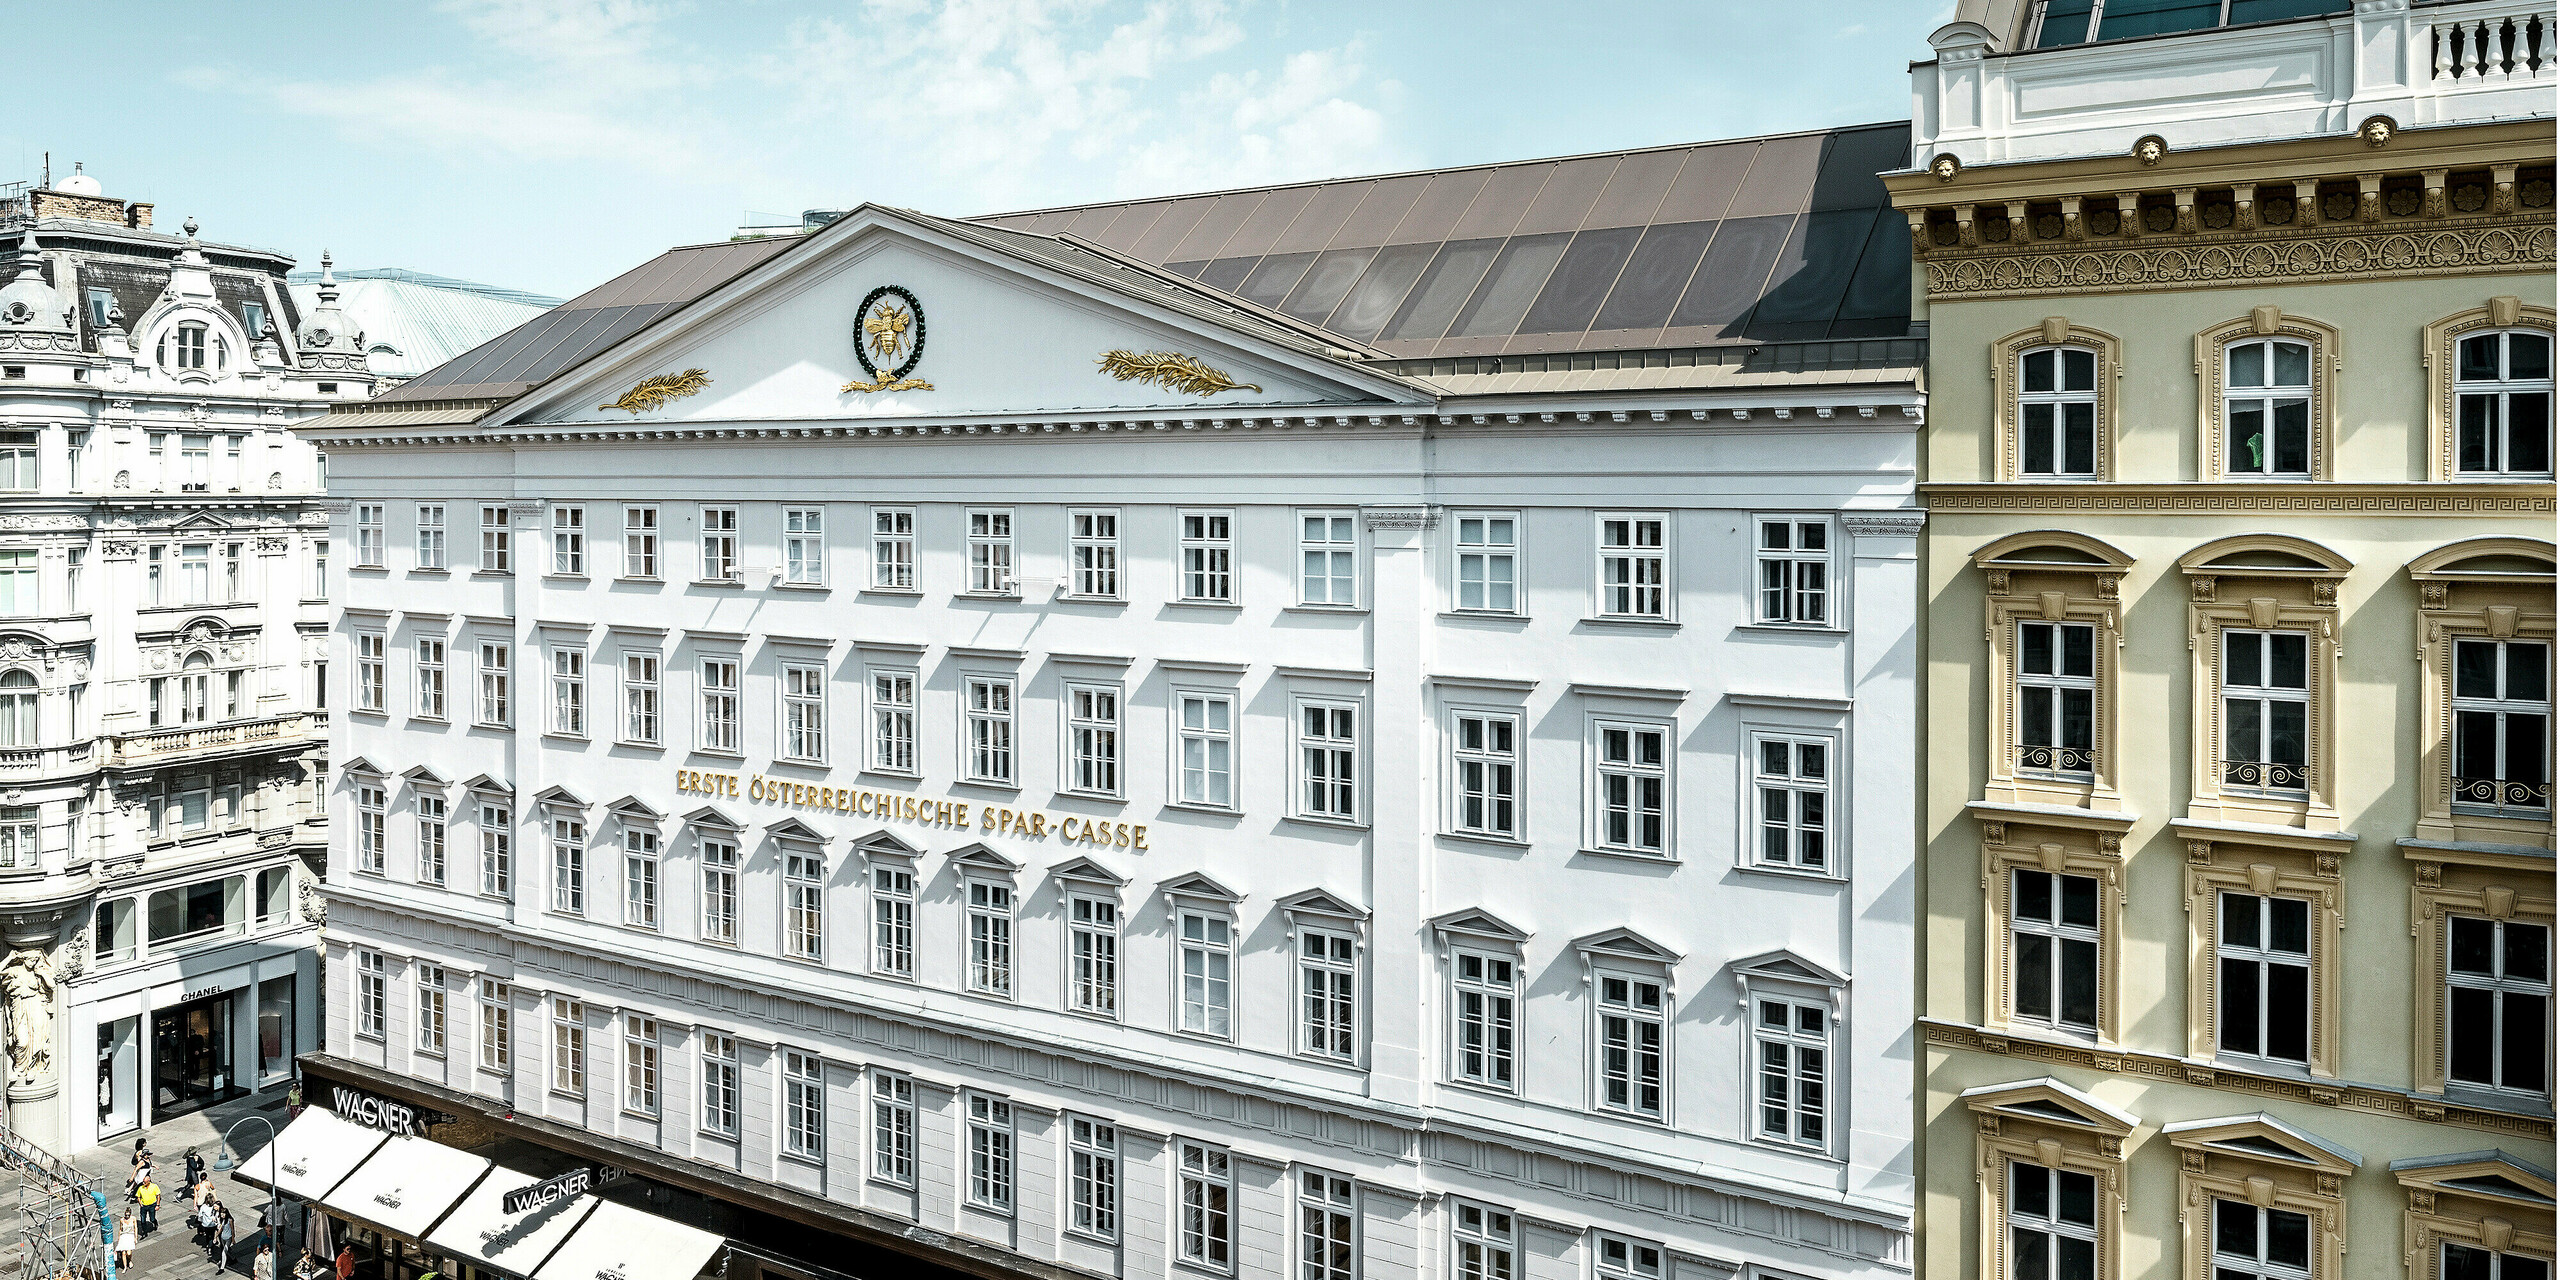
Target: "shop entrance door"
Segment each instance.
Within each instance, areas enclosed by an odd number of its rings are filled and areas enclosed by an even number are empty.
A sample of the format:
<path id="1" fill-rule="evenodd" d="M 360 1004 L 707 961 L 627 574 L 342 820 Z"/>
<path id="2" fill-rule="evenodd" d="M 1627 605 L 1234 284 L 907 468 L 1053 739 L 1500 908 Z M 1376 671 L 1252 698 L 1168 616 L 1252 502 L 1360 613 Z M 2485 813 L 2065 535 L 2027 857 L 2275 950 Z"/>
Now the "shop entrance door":
<path id="1" fill-rule="evenodd" d="M 154 1121 L 198 1110 L 246 1092 L 236 1084 L 232 1061 L 232 998 L 226 994 L 153 1012 L 153 1053 Z"/>

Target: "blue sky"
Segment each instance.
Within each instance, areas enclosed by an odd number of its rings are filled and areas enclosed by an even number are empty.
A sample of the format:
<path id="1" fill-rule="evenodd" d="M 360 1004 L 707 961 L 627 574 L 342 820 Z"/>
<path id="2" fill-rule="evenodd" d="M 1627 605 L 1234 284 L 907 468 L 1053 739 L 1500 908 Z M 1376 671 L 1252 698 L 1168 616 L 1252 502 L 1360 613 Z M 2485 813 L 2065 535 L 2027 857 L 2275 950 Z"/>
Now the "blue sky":
<path id="1" fill-rule="evenodd" d="M 167 223 L 197 217 L 207 238 L 274 247 L 314 263 L 325 245 L 343 266 L 400 266 L 570 296 L 673 244 L 724 238 L 748 210 L 786 212 L 872 200 L 957 215 L 1239 185 L 1725 137 L 1907 117 L 1907 62 L 1953 5 L 1937 0 L 1447 3 L 1305 0 L 593 0 L 185 4 L 173 2 L 29 5 L 12 11 L 22 109 L 0 128 L 0 159 L 31 180 L 49 148 L 58 178 L 80 160 L 118 197 L 155 201 Z"/>

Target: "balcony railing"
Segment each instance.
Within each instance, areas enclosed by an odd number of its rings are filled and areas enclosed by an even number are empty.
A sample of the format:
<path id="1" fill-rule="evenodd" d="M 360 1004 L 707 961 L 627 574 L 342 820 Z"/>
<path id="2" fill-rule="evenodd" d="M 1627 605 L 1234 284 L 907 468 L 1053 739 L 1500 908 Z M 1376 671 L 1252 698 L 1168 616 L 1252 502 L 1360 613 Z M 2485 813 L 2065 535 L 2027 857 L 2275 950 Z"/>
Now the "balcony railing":
<path id="1" fill-rule="evenodd" d="M 2294 763 L 2236 760 L 2225 759 L 2220 763 L 2223 786 L 2260 791 L 2300 792 L 2307 789 L 2307 765 Z"/>
<path id="2" fill-rule="evenodd" d="M 2547 818 L 2551 816 L 2551 787 L 2549 783 L 2487 778 L 2470 778 L 2456 777 L 2453 781 L 2452 799 L 2455 804 L 2469 810 L 2491 810 L 2499 815 L 2527 818 Z"/>
<path id="3" fill-rule="evenodd" d="M 2097 757 L 2095 749 L 2045 745 L 2022 744 L 2017 749 L 2017 768 L 2024 772 L 2088 775 L 2094 773 Z"/>
<path id="4" fill-rule="evenodd" d="M 113 737 L 107 740 L 107 764 L 120 765 L 192 755 L 251 749 L 271 744 L 287 743 L 318 736 L 325 732 L 325 715 L 306 712 L 259 719 L 200 725 Z"/>
<path id="5" fill-rule="evenodd" d="M 94 753 L 91 741 L 82 740 L 70 744 L 46 747 L 14 747 L 0 748 L 0 777 L 21 777 L 26 775 L 63 772 L 86 766 Z"/>
<path id="6" fill-rule="evenodd" d="M 2433 88 L 2440 90 L 2560 79 L 2560 56 L 2555 56 L 2555 19 L 2544 0 L 2532 0 L 2524 4 L 2502 4 L 2483 12 L 2481 6 L 2469 6 L 2428 23 L 2429 71 Z"/>

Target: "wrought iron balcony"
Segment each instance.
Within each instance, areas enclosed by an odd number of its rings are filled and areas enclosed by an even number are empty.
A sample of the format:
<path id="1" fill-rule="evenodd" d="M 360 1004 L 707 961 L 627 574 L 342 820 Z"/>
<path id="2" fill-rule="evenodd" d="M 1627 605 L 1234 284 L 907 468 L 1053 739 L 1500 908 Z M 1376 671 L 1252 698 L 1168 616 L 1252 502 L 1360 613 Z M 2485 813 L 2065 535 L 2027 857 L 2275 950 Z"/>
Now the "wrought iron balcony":
<path id="1" fill-rule="evenodd" d="M 2452 799 L 2454 804 L 2470 809 L 2488 809 L 2504 815 L 2532 818 L 2548 818 L 2551 813 L 2551 787 L 2549 783 L 2504 779 L 2455 777 L 2453 781 Z"/>
<path id="2" fill-rule="evenodd" d="M 2097 760 L 2095 749 L 2061 746 L 2022 744 L 2017 749 L 2017 769 L 2026 772 L 2086 775 L 2094 773 Z"/>
<path id="3" fill-rule="evenodd" d="M 2297 763 L 2274 762 L 2224 759 L 2220 764 L 2223 786 L 2252 790 L 2301 792 L 2307 789 L 2307 766 Z"/>

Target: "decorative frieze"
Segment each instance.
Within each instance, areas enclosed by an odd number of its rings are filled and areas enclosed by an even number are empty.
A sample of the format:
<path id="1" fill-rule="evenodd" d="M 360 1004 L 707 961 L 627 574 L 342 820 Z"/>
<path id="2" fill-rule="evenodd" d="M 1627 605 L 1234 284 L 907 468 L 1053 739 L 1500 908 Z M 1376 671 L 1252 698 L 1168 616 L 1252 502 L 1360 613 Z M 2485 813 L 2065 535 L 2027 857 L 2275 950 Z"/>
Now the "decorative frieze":
<path id="1" fill-rule="evenodd" d="M 2533 226 L 2491 225 L 2296 237 L 2280 241 L 2235 233 L 2227 239 L 2196 244 L 2144 245 L 2060 242 L 2031 249 L 1923 259 L 1930 296 L 1941 298 L 2142 291 L 2272 283 L 2546 270 L 2555 262 L 2554 228 L 2548 222 Z"/>

